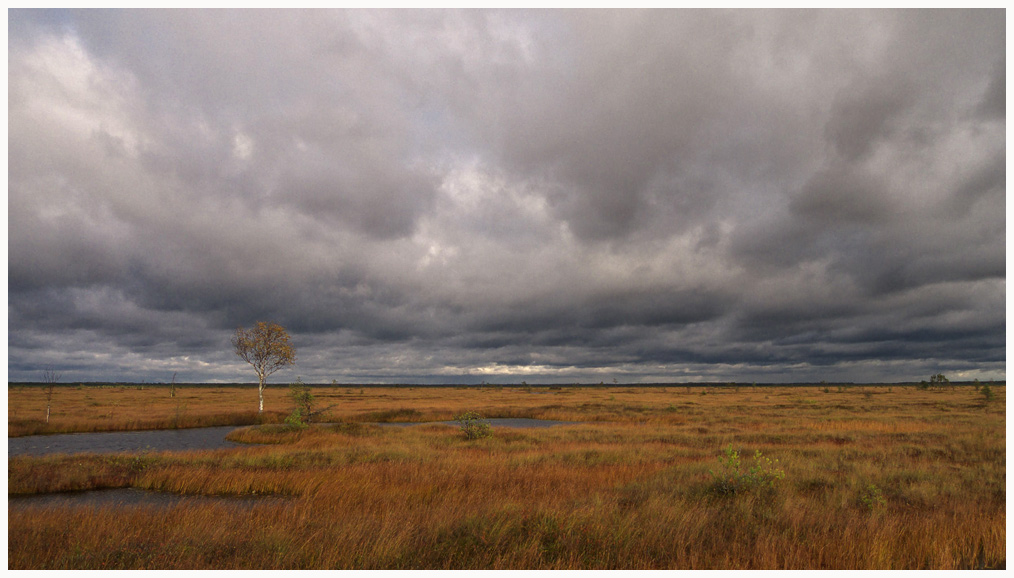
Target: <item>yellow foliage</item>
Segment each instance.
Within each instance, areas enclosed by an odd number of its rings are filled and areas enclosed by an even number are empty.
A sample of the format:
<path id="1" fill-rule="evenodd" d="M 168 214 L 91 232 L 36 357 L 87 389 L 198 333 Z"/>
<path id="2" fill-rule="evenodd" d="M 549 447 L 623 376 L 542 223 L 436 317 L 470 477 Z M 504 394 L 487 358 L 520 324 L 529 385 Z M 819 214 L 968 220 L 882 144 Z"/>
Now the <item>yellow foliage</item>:
<path id="1" fill-rule="evenodd" d="M 237 355 L 252 365 L 258 375 L 260 396 L 260 410 L 263 411 L 263 389 L 266 378 L 281 368 L 295 363 L 295 350 L 290 343 L 287 331 L 279 325 L 273 323 L 257 322 L 254 327 L 248 330 L 241 327 L 237 329 L 232 341 Z"/>

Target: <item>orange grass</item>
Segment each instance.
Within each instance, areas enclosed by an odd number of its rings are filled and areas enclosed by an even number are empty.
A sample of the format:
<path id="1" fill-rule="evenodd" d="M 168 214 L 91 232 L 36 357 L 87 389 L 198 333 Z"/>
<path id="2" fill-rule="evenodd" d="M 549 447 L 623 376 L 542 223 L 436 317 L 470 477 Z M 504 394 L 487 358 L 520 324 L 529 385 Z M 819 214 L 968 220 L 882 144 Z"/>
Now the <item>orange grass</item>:
<path id="1" fill-rule="evenodd" d="M 940 569 L 1005 567 L 1005 387 L 993 388 L 998 398 L 986 406 L 971 388 L 931 391 L 898 387 L 824 393 L 820 388 L 714 388 L 707 390 L 676 388 L 588 388 L 530 393 L 520 389 L 392 388 L 315 388 L 322 405 L 339 404 L 328 418 L 348 423 L 293 431 L 278 427 L 241 430 L 232 439 L 275 443 L 213 451 L 107 456 L 10 457 L 9 492 L 18 493 L 127 486 L 160 491 L 209 495 L 277 494 L 289 498 L 241 508 L 222 505 L 105 508 L 20 506 L 9 510 L 9 568 L 14 569 L 83 568 L 423 568 Z M 492 416 L 548 417 L 586 423 L 547 429 L 497 430 L 493 438 L 467 442 L 455 427 L 431 424 L 398 429 L 350 422 L 403 414 L 417 421 L 447 419 L 468 409 Z M 777 461 L 786 474 L 773 493 L 715 494 L 710 471 L 718 470 L 722 448 L 731 443 L 747 458 L 757 449 Z M 203 415 L 202 402 L 218 406 L 208 416 L 242 406 L 226 396 L 256 404 L 256 389 L 186 389 L 194 415 Z M 94 401 L 119 400 L 121 426 L 143 404 L 151 414 L 172 408 L 146 390 L 90 392 Z M 289 409 L 280 391 L 268 390 L 266 408 Z M 884 504 L 863 504 L 864 491 L 872 484 L 882 492 Z M 60 419 L 79 424 L 88 416 L 68 409 Z M 9 390 L 9 400 L 32 393 Z"/>
<path id="2" fill-rule="evenodd" d="M 319 421 L 446 421 L 466 411 L 478 411 L 486 417 L 531 417 L 569 421 L 647 421 L 682 422 L 718 408 L 728 411 L 728 420 L 739 428 L 744 419 L 759 424 L 764 417 L 781 416 L 789 409 L 800 412 L 800 417 L 811 417 L 805 427 L 832 428 L 840 421 L 856 421 L 886 428 L 895 427 L 896 420 L 882 410 L 894 411 L 902 401 L 906 412 L 932 415 L 948 411 L 976 411 L 982 404 L 981 397 L 970 387 L 925 391 L 909 386 L 857 386 L 827 393 L 816 387 L 555 387 L 392 387 L 320 386 L 311 388 L 319 408 L 334 406 Z M 177 386 L 177 396 L 170 399 L 168 385 L 57 386 L 49 425 L 44 422 L 46 403 L 43 388 L 24 386 L 8 387 L 8 436 L 54 433 L 132 430 L 279 423 L 292 411 L 286 384 L 270 384 L 265 391 L 265 411 L 258 416 L 256 384 L 248 386 Z M 1003 407 L 1006 388 L 993 387 L 998 398 L 992 405 Z"/>

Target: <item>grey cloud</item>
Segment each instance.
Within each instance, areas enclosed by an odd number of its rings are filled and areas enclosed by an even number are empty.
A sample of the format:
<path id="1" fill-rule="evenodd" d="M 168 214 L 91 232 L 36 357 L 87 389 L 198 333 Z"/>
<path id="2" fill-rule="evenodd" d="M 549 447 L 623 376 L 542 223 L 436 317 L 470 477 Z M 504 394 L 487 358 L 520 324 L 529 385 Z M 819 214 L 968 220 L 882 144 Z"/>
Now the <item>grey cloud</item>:
<path id="1" fill-rule="evenodd" d="M 832 107 L 831 115 L 825 127 L 827 138 L 833 145 L 836 151 L 848 161 L 855 162 L 863 157 L 883 139 L 890 138 L 892 131 L 896 130 L 894 123 L 895 119 L 903 114 L 911 103 L 911 87 L 907 86 L 903 79 L 887 77 L 888 78 L 862 79 L 863 88 L 850 86 L 845 89 Z"/>
<path id="2" fill-rule="evenodd" d="M 1002 55 L 997 61 L 992 75 L 989 80 L 989 84 L 978 107 L 977 112 L 988 118 L 999 119 L 1005 119 L 1005 105 L 1006 101 L 1005 94 L 1005 55 Z"/>
<path id="3" fill-rule="evenodd" d="M 841 223 L 858 222 L 862 223 L 883 222 L 890 220 L 893 212 L 890 195 L 886 194 L 885 185 L 876 178 L 848 166 L 834 165 L 813 175 L 798 194 L 791 200 L 789 208 L 792 213 L 802 218 L 817 221 Z"/>
<path id="4" fill-rule="evenodd" d="M 289 327 L 301 353 L 296 374 L 315 380 L 440 382 L 713 379 L 719 380 L 910 379 L 950 369 L 972 377 L 1004 376 L 1005 202 L 1004 28 L 1000 11 L 13 11 L 9 22 L 9 373 L 30 379 L 41 365 L 60 365 L 69 379 L 165 379 L 177 369 L 193 381 L 249 379 L 227 342 L 236 326 L 271 319 Z"/>
<path id="5" fill-rule="evenodd" d="M 680 37 L 686 31 L 712 19 L 706 15 L 662 15 L 659 19 L 644 13 L 631 13 L 614 20 L 580 17 L 566 23 L 575 43 L 567 53 L 546 53 L 534 75 L 524 64 L 511 71 L 517 78 L 505 91 L 482 102 L 477 115 L 488 123 L 499 154 L 512 168 L 544 187 L 556 214 L 568 222 L 578 236 L 590 239 L 623 238 L 644 221 L 646 204 L 652 199 L 694 207 L 701 202 L 693 199 L 699 194 L 690 187 L 664 187 L 665 181 L 679 179 L 686 161 L 693 158 L 703 136 L 703 119 L 718 114 L 727 98 L 720 86 L 727 76 L 722 52 L 700 55 L 705 62 L 697 62 Z M 715 21 L 711 31 L 726 39 L 734 35 L 728 22 Z"/>
<path id="6" fill-rule="evenodd" d="M 1006 166 L 1005 143 L 994 147 L 991 155 L 980 164 L 972 168 L 967 175 L 954 185 L 950 203 L 942 203 L 940 209 L 940 217 L 953 218 L 952 216 L 966 217 L 972 212 L 977 210 L 977 205 L 993 205 L 993 210 L 998 200 L 1002 201 L 1005 197 L 1005 170 Z M 998 220 L 994 218 L 989 224 L 996 225 Z"/>
<path id="7" fill-rule="evenodd" d="M 328 217 L 337 225 L 355 228 L 365 234 L 381 237 L 402 236 L 410 234 L 414 229 L 417 216 L 427 208 L 434 196 L 435 180 L 425 172 L 405 168 L 383 171 L 384 161 L 378 158 L 362 160 L 354 153 L 350 159 L 345 154 L 322 152 L 317 160 L 295 159 L 282 169 L 276 185 L 278 191 L 303 212 Z M 372 164 L 378 168 L 375 172 L 366 168 Z"/>

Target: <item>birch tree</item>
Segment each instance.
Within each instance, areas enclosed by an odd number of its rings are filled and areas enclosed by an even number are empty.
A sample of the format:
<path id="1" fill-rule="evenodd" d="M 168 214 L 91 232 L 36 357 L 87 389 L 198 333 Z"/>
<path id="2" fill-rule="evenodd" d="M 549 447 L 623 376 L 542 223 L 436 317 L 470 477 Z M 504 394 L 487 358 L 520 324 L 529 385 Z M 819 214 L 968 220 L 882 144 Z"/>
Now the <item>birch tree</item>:
<path id="1" fill-rule="evenodd" d="M 258 377 L 259 405 L 259 411 L 263 412 L 263 393 L 267 377 L 281 368 L 295 363 L 295 350 L 291 344 L 287 331 L 282 327 L 273 323 L 257 322 L 254 327 L 248 330 L 241 327 L 237 329 L 232 341 L 236 354 L 254 367 Z"/>
<path id="2" fill-rule="evenodd" d="M 51 368 L 47 368 L 42 374 L 42 379 L 44 384 L 44 389 L 46 400 L 46 423 L 50 423 L 51 405 L 55 384 L 60 380 L 60 374 L 55 372 Z"/>

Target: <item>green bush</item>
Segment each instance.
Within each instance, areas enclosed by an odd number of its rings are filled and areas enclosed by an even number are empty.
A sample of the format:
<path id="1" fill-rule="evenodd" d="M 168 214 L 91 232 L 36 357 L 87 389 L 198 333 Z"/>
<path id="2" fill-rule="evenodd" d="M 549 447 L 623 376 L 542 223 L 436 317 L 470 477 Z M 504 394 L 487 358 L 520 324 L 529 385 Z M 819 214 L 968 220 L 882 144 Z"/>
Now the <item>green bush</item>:
<path id="1" fill-rule="evenodd" d="M 785 475 L 783 470 L 776 468 L 777 460 L 772 460 L 762 455 L 759 450 L 755 452 L 752 466 L 745 468 L 738 452 L 729 444 L 720 460 L 721 469 L 717 472 L 709 470 L 713 480 L 712 490 L 716 493 L 723 495 L 730 495 L 756 491 L 773 491 L 777 481 L 783 479 Z"/>
<path id="2" fill-rule="evenodd" d="M 304 419 L 299 409 L 297 407 L 290 415 L 285 418 L 284 423 L 289 426 L 300 428 L 308 427 L 308 423 L 305 423 Z"/>
<path id="3" fill-rule="evenodd" d="M 996 397 L 992 390 L 988 384 L 982 386 L 979 393 L 983 396 L 984 402 L 989 403 Z"/>
<path id="4" fill-rule="evenodd" d="M 881 491 L 875 484 L 869 484 L 868 486 L 860 491 L 859 500 L 867 510 L 875 510 L 881 508 L 887 503 Z"/>
<path id="5" fill-rule="evenodd" d="M 295 405 L 295 407 L 290 415 L 285 419 L 285 423 L 293 426 L 304 427 L 309 423 L 313 413 L 312 409 L 314 401 L 314 397 L 311 392 L 309 387 L 302 383 L 301 379 L 299 377 L 295 383 L 290 384 L 290 388 L 289 395 Z"/>
<path id="6" fill-rule="evenodd" d="M 493 433 L 490 423 L 479 414 L 475 412 L 467 412 L 454 418 L 460 425 L 460 429 L 465 435 L 466 439 L 471 440 L 486 438 L 492 437 Z"/>

